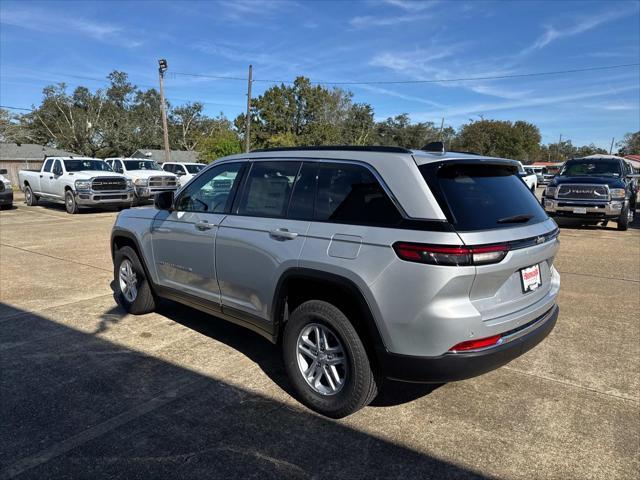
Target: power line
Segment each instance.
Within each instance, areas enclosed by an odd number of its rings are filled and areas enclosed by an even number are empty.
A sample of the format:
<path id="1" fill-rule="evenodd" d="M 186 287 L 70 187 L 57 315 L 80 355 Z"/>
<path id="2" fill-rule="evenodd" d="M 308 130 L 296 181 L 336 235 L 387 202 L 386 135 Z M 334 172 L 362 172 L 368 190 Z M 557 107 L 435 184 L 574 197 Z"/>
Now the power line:
<path id="1" fill-rule="evenodd" d="M 598 66 L 573 69 L 528 73 L 503 75 L 454 78 L 442 79 L 409 80 L 353 81 L 310 81 L 310 83 L 315 84 L 346 85 L 382 85 L 405 84 L 422 84 L 473 81 L 482 80 L 493 80 L 517 78 L 556 75 L 625 68 L 637 66 L 640 66 L 640 63 L 630 63 L 628 64 L 623 64 L 604 66 Z M 246 77 L 225 76 L 180 72 L 171 72 L 175 76 L 182 76 L 208 78 L 220 80 L 248 81 Z M 293 84 L 295 81 L 287 80 L 259 79 L 253 79 L 252 82 Z"/>

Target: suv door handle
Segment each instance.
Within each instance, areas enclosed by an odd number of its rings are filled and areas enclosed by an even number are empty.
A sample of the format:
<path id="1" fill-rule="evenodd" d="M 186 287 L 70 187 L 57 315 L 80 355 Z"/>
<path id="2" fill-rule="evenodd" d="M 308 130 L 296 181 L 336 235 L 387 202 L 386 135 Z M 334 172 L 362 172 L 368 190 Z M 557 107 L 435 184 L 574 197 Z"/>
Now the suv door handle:
<path id="1" fill-rule="evenodd" d="M 295 239 L 298 235 L 299 234 L 295 232 L 291 232 L 284 228 L 278 228 L 280 229 L 275 229 L 270 231 L 269 233 L 271 237 L 273 237 L 277 239 L 287 240 L 291 240 Z"/>
<path id="2" fill-rule="evenodd" d="M 205 220 L 201 220 L 203 221 L 199 221 L 195 224 L 195 228 L 199 230 L 203 231 L 211 229 L 217 225 L 213 224 L 212 224 Z"/>

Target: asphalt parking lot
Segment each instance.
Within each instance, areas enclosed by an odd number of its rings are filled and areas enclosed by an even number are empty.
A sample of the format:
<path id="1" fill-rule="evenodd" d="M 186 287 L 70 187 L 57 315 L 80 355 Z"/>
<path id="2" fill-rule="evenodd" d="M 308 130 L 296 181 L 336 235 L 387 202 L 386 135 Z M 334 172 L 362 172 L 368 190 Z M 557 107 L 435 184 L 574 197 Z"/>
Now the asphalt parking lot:
<path id="1" fill-rule="evenodd" d="M 277 348 L 255 334 L 180 305 L 164 301 L 158 312 L 140 317 L 128 316 L 113 300 L 109 236 L 116 212 L 85 212 L 71 217 L 60 207 L 27 207 L 17 199 L 14 210 L 0 212 L 0 479 L 9 478 L 445 478 L 637 478 L 640 463 L 640 221 L 626 232 L 617 231 L 613 222 L 606 228 L 561 224 L 561 249 L 555 263 L 562 276 L 559 325 L 539 347 L 503 368 L 472 380 L 438 386 L 387 383 L 374 404 L 344 420 L 332 421 L 314 414 L 292 399 Z"/>

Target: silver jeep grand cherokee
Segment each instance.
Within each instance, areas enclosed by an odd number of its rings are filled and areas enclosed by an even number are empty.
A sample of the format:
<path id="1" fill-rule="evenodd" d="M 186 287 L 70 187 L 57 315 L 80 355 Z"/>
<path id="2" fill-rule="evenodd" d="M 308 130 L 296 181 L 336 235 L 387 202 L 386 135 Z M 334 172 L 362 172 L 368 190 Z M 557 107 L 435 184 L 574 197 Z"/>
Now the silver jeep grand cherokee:
<path id="1" fill-rule="evenodd" d="M 473 377 L 503 365 L 540 343 L 554 327 L 558 313 L 556 299 L 561 279 L 552 264 L 559 246 L 557 224 L 548 217 L 520 177 L 515 161 L 442 151 L 438 145 L 433 151 L 383 147 L 321 147 L 259 151 L 222 158 L 206 168 L 175 194 L 168 192 L 157 195 L 155 209 L 130 209 L 119 213 L 111 237 L 115 282 L 122 306 L 135 315 L 153 311 L 158 297 L 178 301 L 250 329 L 282 345 L 286 371 L 301 402 L 330 417 L 343 417 L 367 405 L 376 395 L 384 377 L 415 382 L 446 382 Z"/>

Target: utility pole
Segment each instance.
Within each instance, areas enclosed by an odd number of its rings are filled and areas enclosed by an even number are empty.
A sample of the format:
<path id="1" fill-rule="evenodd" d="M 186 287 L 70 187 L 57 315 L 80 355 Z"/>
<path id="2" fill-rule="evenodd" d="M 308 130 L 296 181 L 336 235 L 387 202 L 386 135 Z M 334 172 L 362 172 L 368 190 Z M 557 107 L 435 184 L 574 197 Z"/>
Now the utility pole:
<path id="1" fill-rule="evenodd" d="M 444 117 L 442 117 L 441 125 L 440 129 L 439 136 L 440 141 L 442 141 L 442 137 L 444 124 Z"/>
<path id="2" fill-rule="evenodd" d="M 247 154 L 250 150 L 250 138 L 251 116 L 251 104 L 252 72 L 252 65 L 249 65 L 248 81 L 247 100 L 246 122 L 245 133 L 245 151 Z"/>
<path id="3" fill-rule="evenodd" d="M 612 150 L 614 145 L 615 137 L 612 138 L 610 149 L 609 152 L 610 156 L 612 154 Z"/>
<path id="4" fill-rule="evenodd" d="M 559 135 L 559 140 L 557 150 L 558 157 L 557 160 L 560 161 L 561 159 L 561 150 L 560 152 L 562 141 L 562 134 Z"/>
<path id="5" fill-rule="evenodd" d="M 169 141 L 168 132 L 168 127 L 166 109 L 166 104 L 164 94 L 164 72 L 168 69 L 168 65 L 166 59 L 159 59 L 159 77 L 160 93 L 161 109 L 163 128 L 163 135 L 165 155 L 165 162 L 170 162 L 171 160 Z"/>

